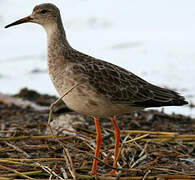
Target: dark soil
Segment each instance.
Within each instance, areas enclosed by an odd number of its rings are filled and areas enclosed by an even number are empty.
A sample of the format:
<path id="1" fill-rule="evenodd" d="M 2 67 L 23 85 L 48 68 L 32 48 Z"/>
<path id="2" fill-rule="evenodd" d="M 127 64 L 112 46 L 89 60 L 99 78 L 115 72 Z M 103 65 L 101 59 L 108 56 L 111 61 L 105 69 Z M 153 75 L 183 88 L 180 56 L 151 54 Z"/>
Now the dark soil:
<path id="1" fill-rule="evenodd" d="M 95 127 L 92 119 L 78 114 L 67 108 L 63 102 L 56 105 L 53 118 L 63 114 L 76 115 L 86 120 L 73 126 L 77 135 L 69 134 L 64 135 L 64 131 L 68 131 L 65 126 L 63 131 L 58 132 L 58 139 L 53 138 L 51 134 L 46 134 L 48 117 L 48 111 L 37 111 L 30 107 L 24 109 L 15 105 L 0 103 L 0 178 L 13 178 L 24 179 L 25 176 L 37 179 L 60 178 L 65 178 L 66 173 L 71 180 L 76 173 L 77 179 L 92 179 L 93 177 L 89 175 L 92 164 L 95 141 Z M 143 179 L 143 177 L 150 179 L 176 179 L 180 178 L 187 179 L 191 179 L 195 178 L 195 119 L 185 116 L 175 114 L 171 115 L 156 111 L 141 111 L 136 113 L 122 116 L 116 119 L 121 130 L 121 145 L 125 137 L 128 140 L 147 134 L 148 136 L 139 140 L 125 144 L 118 159 L 120 172 L 120 179 L 130 179 L 130 177 Z M 105 174 L 110 171 L 113 161 L 112 156 L 114 152 L 114 143 L 112 122 L 108 119 L 100 119 L 103 138 L 100 161 L 98 165 L 98 173 Z M 57 97 L 46 95 L 42 95 L 32 90 L 22 89 L 15 97 L 31 101 L 39 105 L 49 107 L 51 103 L 55 101 Z M 109 177 L 101 176 L 98 179 L 109 179 Z M 45 166 L 50 169 L 48 172 L 42 167 Z M 137 130 L 140 132 L 130 131 L 124 130 Z M 168 132 L 174 132 L 169 135 Z M 67 160 L 68 156 L 71 159 Z M 150 132 L 157 132 L 153 134 Z"/>

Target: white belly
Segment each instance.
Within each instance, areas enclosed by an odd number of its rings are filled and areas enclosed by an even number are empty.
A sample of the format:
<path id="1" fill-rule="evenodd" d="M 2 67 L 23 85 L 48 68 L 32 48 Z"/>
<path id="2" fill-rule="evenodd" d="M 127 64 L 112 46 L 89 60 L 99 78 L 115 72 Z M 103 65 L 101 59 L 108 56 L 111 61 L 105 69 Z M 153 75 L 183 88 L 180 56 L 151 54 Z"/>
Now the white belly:
<path id="1" fill-rule="evenodd" d="M 139 108 L 131 107 L 127 105 L 114 104 L 110 102 L 110 101 L 106 99 L 101 95 L 99 95 L 92 90 L 93 89 L 88 88 L 84 85 L 79 85 L 81 86 L 77 87 L 64 97 L 63 100 L 65 102 L 68 107 L 79 113 L 87 115 L 93 117 L 111 117 L 122 114 L 127 113 L 131 113 L 141 108 Z M 60 95 L 65 94 L 61 92 Z"/>

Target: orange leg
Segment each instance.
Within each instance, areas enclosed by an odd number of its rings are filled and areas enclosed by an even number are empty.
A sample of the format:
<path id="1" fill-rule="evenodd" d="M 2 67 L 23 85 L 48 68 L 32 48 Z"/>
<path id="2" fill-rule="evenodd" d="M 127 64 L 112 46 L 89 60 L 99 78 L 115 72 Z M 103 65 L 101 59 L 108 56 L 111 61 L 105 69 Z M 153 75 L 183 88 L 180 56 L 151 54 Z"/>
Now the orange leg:
<path id="1" fill-rule="evenodd" d="M 118 156 L 119 150 L 119 146 L 120 134 L 120 130 L 115 120 L 115 118 L 112 118 L 112 121 L 114 128 L 115 144 L 115 148 L 114 157 L 113 167 L 116 168 L 117 166 L 116 161 Z M 112 170 L 110 173 L 111 174 L 117 174 L 117 170 L 113 169 Z"/>
<path id="2" fill-rule="evenodd" d="M 102 144 L 102 138 L 100 126 L 97 118 L 94 118 L 94 120 L 96 128 L 97 135 L 96 138 L 96 144 L 95 157 L 99 157 L 101 144 Z M 98 160 L 94 159 L 93 162 L 92 168 L 91 175 L 94 174 L 96 174 L 97 164 L 98 164 Z"/>

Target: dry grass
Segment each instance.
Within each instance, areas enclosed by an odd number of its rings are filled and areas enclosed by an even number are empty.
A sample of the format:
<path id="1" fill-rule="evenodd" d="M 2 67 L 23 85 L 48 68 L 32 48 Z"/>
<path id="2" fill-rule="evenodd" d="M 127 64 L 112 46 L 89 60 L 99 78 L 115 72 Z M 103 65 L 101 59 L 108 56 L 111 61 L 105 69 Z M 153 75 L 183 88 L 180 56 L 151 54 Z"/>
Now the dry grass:
<path id="1" fill-rule="evenodd" d="M 86 121 L 73 125 L 74 131 L 65 128 L 60 130 L 54 137 L 52 134 L 46 134 L 47 124 L 48 112 L 38 112 L 31 108 L 20 108 L 15 105 L 1 104 L 0 105 L 0 180 L 15 179 L 91 179 L 110 180 L 119 179 L 123 180 L 138 179 L 195 179 L 195 132 L 194 125 L 195 119 L 178 115 L 173 115 L 169 116 L 163 113 L 155 111 L 146 112 L 142 112 L 132 115 L 126 115 L 117 120 L 121 129 L 121 136 L 120 153 L 117 161 L 119 173 L 119 177 L 109 176 L 98 176 L 94 177 L 89 175 L 91 169 L 95 145 L 95 128 L 92 121 L 85 117 Z M 101 119 L 103 142 L 97 171 L 101 174 L 106 174 L 112 169 L 114 145 L 113 131 L 110 120 Z M 39 96 L 45 102 L 48 97 Z M 59 115 L 59 109 L 55 116 Z M 73 115 L 75 113 L 65 112 Z"/>

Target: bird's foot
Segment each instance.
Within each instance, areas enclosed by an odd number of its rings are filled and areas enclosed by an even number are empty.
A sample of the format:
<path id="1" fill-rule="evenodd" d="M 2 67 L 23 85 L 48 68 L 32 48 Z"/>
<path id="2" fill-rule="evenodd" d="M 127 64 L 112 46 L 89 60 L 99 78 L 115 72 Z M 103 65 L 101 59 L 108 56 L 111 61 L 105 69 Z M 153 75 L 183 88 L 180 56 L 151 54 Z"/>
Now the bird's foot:
<path id="1" fill-rule="evenodd" d="M 88 174 L 90 174 L 90 176 L 104 176 L 102 174 L 98 173 L 95 171 L 96 172 L 92 171 Z"/>
<path id="2" fill-rule="evenodd" d="M 114 169 L 112 169 L 109 173 L 105 174 L 101 174 L 96 172 L 97 171 L 92 171 L 90 172 L 90 176 L 118 176 L 118 171 Z"/>
<path id="3" fill-rule="evenodd" d="M 118 175 L 118 171 L 116 169 L 112 169 L 109 173 L 109 175 Z"/>
<path id="4" fill-rule="evenodd" d="M 90 174 L 90 176 L 96 175 L 97 173 L 97 172 L 92 170 L 89 174 Z"/>

